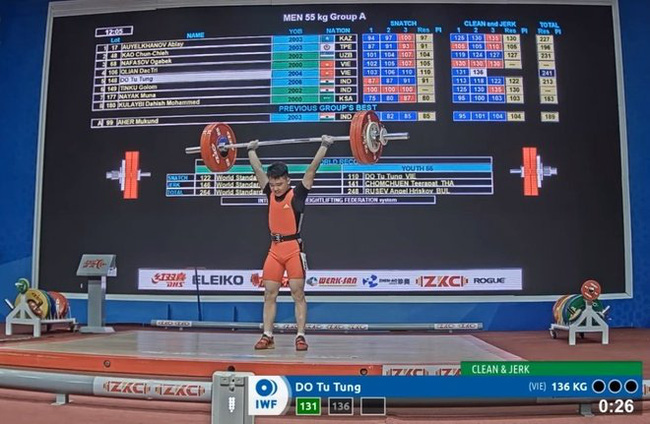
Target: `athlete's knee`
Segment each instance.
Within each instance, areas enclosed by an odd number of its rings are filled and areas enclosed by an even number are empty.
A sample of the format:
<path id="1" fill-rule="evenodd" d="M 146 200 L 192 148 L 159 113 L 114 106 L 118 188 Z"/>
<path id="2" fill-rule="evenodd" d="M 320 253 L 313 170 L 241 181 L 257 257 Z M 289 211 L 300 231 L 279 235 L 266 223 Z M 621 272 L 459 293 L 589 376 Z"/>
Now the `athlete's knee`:
<path id="1" fill-rule="evenodd" d="M 264 297 L 265 301 L 274 301 L 276 300 L 279 293 L 279 287 L 271 287 L 267 286 L 265 289 Z"/>
<path id="2" fill-rule="evenodd" d="M 291 290 L 291 294 L 294 300 L 294 301 L 299 302 L 305 301 L 305 293 L 303 288 L 292 288 Z"/>

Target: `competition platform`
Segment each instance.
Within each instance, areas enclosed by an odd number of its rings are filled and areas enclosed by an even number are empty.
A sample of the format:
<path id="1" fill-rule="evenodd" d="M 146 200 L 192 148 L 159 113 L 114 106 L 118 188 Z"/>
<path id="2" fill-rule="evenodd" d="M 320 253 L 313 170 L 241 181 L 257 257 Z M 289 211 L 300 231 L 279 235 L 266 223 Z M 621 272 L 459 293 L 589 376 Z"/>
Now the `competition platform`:
<path id="1" fill-rule="evenodd" d="M 496 361 L 521 360 L 521 358 L 469 334 L 308 334 L 309 352 L 298 352 L 294 349 L 294 334 L 275 334 L 276 348 L 271 350 L 255 350 L 253 347 L 260 333 L 208 331 L 204 330 L 132 330 L 103 335 L 82 335 L 76 334 L 8 344 L 0 348 L 0 367 L 24 367 L 74 372 L 111 373 L 142 375 L 159 375 L 210 379 L 215 371 L 240 371 L 258 374 L 303 375 L 456 375 L 460 370 L 460 359 L 471 361 Z"/>

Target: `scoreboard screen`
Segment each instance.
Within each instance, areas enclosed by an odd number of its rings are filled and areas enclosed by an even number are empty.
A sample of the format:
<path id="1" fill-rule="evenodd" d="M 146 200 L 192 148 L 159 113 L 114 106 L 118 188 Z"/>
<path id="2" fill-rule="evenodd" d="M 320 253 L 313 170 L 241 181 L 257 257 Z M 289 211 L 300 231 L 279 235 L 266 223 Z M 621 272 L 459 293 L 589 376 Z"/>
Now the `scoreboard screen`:
<path id="1" fill-rule="evenodd" d="M 347 296 L 409 295 L 408 299 L 424 300 L 439 296 L 548 296 L 576 292 L 585 279 L 597 279 L 607 294 L 631 292 L 626 151 L 616 2 L 600 2 L 574 4 L 454 3 L 233 5 L 202 7 L 173 6 L 152 10 L 83 9 L 52 3 L 46 52 L 34 273 L 41 288 L 69 292 L 83 292 L 74 271 L 83 252 L 117 254 L 117 277 L 110 279 L 109 292 L 128 295 L 161 293 L 237 295 L 262 291 L 262 265 L 270 243 L 267 202 L 243 150 L 230 168 L 216 173 L 185 149 L 198 146 L 205 126 L 218 123 L 229 125 L 239 142 L 348 134 L 354 114 L 372 110 L 389 133 L 409 133 L 409 139 L 388 141 L 377 164 L 357 163 L 347 142 L 336 142 L 322 163 L 308 197 L 301 231 L 309 264 L 306 280 L 307 293 Z M 257 150 L 264 166 L 279 160 L 288 164 L 292 186 L 301 180 L 319 144 L 263 146 Z"/>

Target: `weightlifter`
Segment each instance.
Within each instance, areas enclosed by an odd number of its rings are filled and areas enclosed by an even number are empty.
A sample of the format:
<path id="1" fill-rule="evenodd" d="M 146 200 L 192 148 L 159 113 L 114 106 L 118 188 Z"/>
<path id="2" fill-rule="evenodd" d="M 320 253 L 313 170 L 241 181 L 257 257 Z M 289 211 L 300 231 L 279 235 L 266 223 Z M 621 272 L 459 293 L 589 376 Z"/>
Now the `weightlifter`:
<path id="1" fill-rule="evenodd" d="M 282 162 L 276 162 L 270 165 L 265 173 L 256 152 L 258 141 L 248 142 L 248 156 L 258 182 L 268 199 L 268 219 L 271 236 L 271 244 L 263 268 L 263 282 L 265 289 L 263 315 L 263 334 L 255 345 L 255 349 L 274 349 L 273 329 L 277 307 L 276 303 L 284 273 L 286 271 L 292 296 L 295 304 L 295 317 L 297 325 L 297 334 L 295 340 L 296 351 L 305 351 L 309 349 L 305 337 L 307 306 L 304 292 L 305 280 L 305 272 L 307 268 L 306 257 L 302 249 L 302 242 L 300 231 L 306 198 L 312 187 L 316 173 L 329 148 L 334 142 L 333 137 L 324 135 L 320 146 L 302 179 L 295 187 L 291 188 L 287 165 Z"/>

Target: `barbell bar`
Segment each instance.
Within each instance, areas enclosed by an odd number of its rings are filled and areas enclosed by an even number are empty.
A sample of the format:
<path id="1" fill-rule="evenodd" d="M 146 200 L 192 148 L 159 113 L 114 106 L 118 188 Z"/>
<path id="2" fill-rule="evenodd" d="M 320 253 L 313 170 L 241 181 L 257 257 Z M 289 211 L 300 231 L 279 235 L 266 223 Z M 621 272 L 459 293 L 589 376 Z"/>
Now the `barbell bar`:
<path id="1" fill-rule="evenodd" d="M 397 133 L 388 133 L 376 114 L 372 111 L 356 112 L 351 122 L 349 135 L 331 137 L 335 141 L 349 141 L 353 155 L 358 163 L 369 164 L 376 163 L 381 156 L 383 148 L 391 140 L 409 140 L 409 133 L 405 132 Z M 223 122 L 206 125 L 202 133 L 200 146 L 185 148 L 185 154 L 200 154 L 206 166 L 213 172 L 225 172 L 232 168 L 236 160 L 236 149 L 247 147 L 249 143 L 237 143 L 235 134 L 231 127 Z M 323 141 L 323 137 L 308 137 L 258 141 L 258 146 L 312 143 Z"/>
<path id="2" fill-rule="evenodd" d="M 308 138 L 295 138 L 259 141 L 258 146 L 263 146 L 293 144 L 314 143 L 323 141 L 323 137 L 310 137 Z M 388 141 L 397 140 L 405 140 L 409 138 L 409 134 L 405 132 L 401 133 L 387 133 L 381 136 L 380 144 L 384 140 L 386 141 L 381 144 L 386 145 Z M 223 150 L 230 149 L 238 149 L 247 147 L 249 143 L 238 143 L 234 144 L 226 144 L 218 148 Z M 185 149 L 185 154 L 200 154 L 201 150 L 201 146 L 196 146 L 194 147 L 189 147 Z M 331 139 L 336 142 L 339 141 L 349 141 L 351 136 L 332 136 Z"/>

